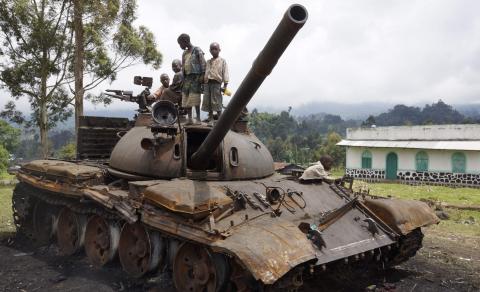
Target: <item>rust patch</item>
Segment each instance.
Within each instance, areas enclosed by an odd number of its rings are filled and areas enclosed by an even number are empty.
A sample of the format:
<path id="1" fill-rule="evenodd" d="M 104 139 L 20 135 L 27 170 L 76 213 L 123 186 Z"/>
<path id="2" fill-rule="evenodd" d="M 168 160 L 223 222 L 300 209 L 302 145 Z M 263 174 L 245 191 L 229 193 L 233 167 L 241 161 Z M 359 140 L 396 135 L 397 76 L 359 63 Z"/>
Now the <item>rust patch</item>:
<path id="1" fill-rule="evenodd" d="M 417 228 L 439 223 L 439 219 L 426 203 L 418 201 L 410 200 L 384 199 L 366 199 L 364 202 L 365 206 L 369 208 L 373 212 L 383 221 L 396 231 L 404 235 L 407 234 Z"/>
<path id="2" fill-rule="evenodd" d="M 172 211 L 195 216 L 196 217 L 200 217 L 209 213 L 213 210 L 226 205 L 232 204 L 232 199 L 225 194 L 225 189 L 219 186 L 212 185 L 205 181 L 179 180 L 174 180 L 156 184 L 146 188 L 144 192 L 144 197 L 155 204 L 166 208 Z"/>
<path id="3" fill-rule="evenodd" d="M 268 216 L 264 216 L 234 229 L 231 236 L 223 240 L 216 241 L 212 245 L 213 251 L 233 253 L 252 274 L 255 278 L 260 280 L 265 284 L 272 284 L 294 267 L 305 262 L 316 259 L 315 251 L 311 243 L 303 233 L 292 223 L 279 218 L 273 223 Z"/>

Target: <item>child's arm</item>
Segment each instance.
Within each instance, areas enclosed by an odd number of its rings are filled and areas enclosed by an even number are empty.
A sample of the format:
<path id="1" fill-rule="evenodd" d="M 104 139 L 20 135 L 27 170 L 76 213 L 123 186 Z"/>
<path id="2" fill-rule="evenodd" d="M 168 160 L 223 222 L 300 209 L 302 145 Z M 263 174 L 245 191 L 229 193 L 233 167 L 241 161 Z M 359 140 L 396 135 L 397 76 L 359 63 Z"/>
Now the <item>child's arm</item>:
<path id="1" fill-rule="evenodd" d="M 223 85 L 223 90 L 224 92 L 227 87 L 229 82 L 229 75 L 228 66 L 225 60 L 224 59 L 223 77 L 224 87 Z"/>

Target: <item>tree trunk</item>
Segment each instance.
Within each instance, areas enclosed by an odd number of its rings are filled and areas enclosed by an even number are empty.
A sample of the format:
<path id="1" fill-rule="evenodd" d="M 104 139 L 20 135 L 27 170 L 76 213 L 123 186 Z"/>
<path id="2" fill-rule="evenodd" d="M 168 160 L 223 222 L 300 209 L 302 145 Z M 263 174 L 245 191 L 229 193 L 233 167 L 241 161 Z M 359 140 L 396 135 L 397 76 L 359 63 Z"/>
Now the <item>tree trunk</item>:
<path id="1" fill-rule="evenodd" d="M 48 156 L 48 138 L 47 140 L 48 134 L 48 122 L 47 99 L 47 77 L 44 72 L 41 77 L 40 90 L 40 96 L 38 97 L 39 115 L 39 122 L 40 138 L 42 153 L 42 158 L 46 159 Z"/>
<path id="2" fill-rule="evenodd" d="M 47 119 L 47 110 L 46 103 L 45 105 L 44 103 L 40 105 L 40 121 L 39 125 L 40 135 L 40 139 L 43 159 L 49 158 L 48 157 L 48 141 L 47 136 L 48 138 Z"/>
<path id="3" fill-rule="evenodd" d="M 74 23 L 75 45 L 74 65 L 75 87 L 75 131 L 77 142 L 78 140 L 78 136 L 79 122 L 80 116 L 83 116 L 83 103 L 84 91 L 83 84 L 84 62 L 84 38 L 83 19 L 82 21 L 83 13 L 83 5 L 82 0 L 73 0 L 74 10 Z"/>

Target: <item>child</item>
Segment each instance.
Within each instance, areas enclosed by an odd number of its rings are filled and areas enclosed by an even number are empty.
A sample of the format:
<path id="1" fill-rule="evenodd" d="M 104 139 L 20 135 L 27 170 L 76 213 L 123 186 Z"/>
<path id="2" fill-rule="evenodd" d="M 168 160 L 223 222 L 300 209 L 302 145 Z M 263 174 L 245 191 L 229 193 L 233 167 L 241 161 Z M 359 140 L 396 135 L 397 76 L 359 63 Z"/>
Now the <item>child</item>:
<path id="1" fill-rule="evenodd" d="M 229 80 L 228 66 L 225 60 L 218 56 L 221 50 L 218 43 L 214 42 L 210 46 L 211 59 L 207 61 L 204 82 L 204 96 L 202 104 L 202 110 L 208 112 L 208 121 L 213 123 L 213 111 L 217 111 L 217 116 L 220 116 L 222 109 L 222 94 L 227 88 Z M 223 88 L 221 87 L 223 82 Z"/>
<path id="2" fill-rule="evenodd" d="M 148 97 L 148 99 L 153 101 L 154 102 L 158 101 L 162 95 L 166 88 L 167 89 L 169 87 L 169 83 L 170 81 L 169 76 L 165 73 L 164 73 L 160 75 L 160 81 L 162 85 L 154 92 Z"/>
<path id="3" fill-rule="evenodd" d="M 181 106 L 182 92 L 183 79 L 183 75 L 181 71 L 182 69 L 182 64 L 180 60 L 176 59 L 172 61 L 172 70 L 175 72 L 172 82 L 168 88 L 164 90 L 161 97 L 160 96 L 160 100 L 167 100 L 171 102 L 180 106 Z"/>
<path id="4" fill-rule="evenodd" d="M 184 50 L 182 57 L 182 71 L 184 79 L 182 90 L 182 107 L 186 108 L 188 116 L 188 120 L 186 124 L 192 124 L 192 107 L 195 107 L 197 118 L 195 123 L 200 123 L 200 113 L 201 87 L 203 83 L 205 68 L 204 52 L 198 47 L 192 45 L 189 35 L 185 34 L 181 34 L 178 38 L 177 41 L 182 50 Z"/>

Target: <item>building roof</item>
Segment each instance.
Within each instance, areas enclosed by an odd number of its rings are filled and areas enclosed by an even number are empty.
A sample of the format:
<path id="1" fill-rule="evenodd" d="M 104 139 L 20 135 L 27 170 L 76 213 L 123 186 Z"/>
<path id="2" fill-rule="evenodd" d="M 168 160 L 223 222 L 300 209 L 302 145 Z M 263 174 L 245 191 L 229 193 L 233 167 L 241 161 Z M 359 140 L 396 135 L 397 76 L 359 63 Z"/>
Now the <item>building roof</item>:
<path id="1" fill-rule="evenodd" d="M 335 145 L 342 146 L 360 147 L 381 148 L 396 148 L 427 149 L 450 150 L 469 150 L 471 151 L 480 150 L 480 140 L 476 141 L 463 141 L 441 140 L 434 141 L 430 140 L 419 141 L 409 140 L 343 140 Z"/>
<path id="2" fill-rule="evenodd" d="M 357 140 L 398 141 L 398 140 L 403 141 L 411 140 L 418 141 L 454 141 L 473 140 L 480 141 L 480 124 L 458 124 L 453 125 L 432 125 L 410 126 L 398 126 L 367 128 L 369 127 L 355 128 L 348 128 L 346 135 L 347 140 Z"/>

